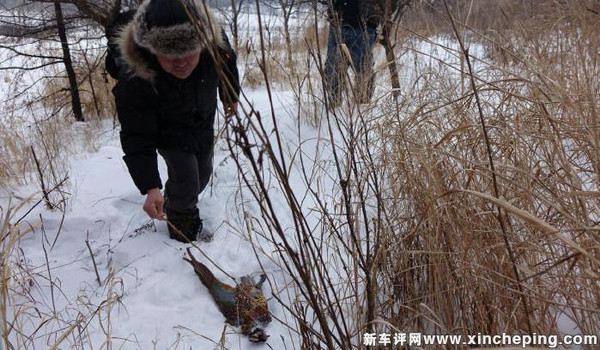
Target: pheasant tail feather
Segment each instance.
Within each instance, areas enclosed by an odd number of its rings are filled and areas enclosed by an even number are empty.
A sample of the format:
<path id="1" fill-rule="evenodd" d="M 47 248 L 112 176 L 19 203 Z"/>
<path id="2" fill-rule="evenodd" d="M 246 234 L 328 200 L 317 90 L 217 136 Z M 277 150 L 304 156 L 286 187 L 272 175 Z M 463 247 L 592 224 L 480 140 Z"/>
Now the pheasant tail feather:
<path id="1" fill-rule="evenodd" d="M 197 260 L 195 258 L 191 253 L 190 248 L 188 248 L 187 251 L 190 259 L 183 258 L 191 264 L 202 283 L 210 290 L 214 287 L 217 282 L 217 280 L 213 273 L 203 264 Z"/>

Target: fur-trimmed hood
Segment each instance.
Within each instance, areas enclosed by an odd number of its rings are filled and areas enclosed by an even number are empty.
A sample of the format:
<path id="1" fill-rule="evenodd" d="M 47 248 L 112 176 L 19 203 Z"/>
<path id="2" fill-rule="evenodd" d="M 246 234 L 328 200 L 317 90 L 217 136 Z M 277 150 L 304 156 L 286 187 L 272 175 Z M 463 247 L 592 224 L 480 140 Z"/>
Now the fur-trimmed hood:
<path id="1" fill-rule="evenodd" d="M 139 7 L 132 21 L 123 28 L 118 38 L 118 45 L 123 58 L 132 74 L 141 78 L 152 82 L 157 73 L 156 68 L 153 68 L 151 55 L 161 55 L 174 56 L 183 55 L 196 50 L 203 50 L 210 47 L 224 47 L 224 43 L 221 26 L 205 4 L 203 0 L 146 0 Z M 193 19 L 185 18 L 180 22 L 169 25 L 160 24 L 156 25 L 151 22 L 156 15 L 153 11 L 157 11 L 155 3 L 167 1 L 179 2 L 183 6 L 185 13 Z"/>

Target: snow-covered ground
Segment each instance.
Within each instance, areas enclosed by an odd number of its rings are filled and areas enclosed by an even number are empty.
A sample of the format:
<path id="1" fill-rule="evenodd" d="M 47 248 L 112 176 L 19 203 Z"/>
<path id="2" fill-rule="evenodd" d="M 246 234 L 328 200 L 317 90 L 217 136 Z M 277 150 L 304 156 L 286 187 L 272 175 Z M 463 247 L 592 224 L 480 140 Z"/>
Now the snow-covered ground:
<path id="1" fill-rule="evenodd" d="M 23 236 L 18 247 L 23 272 L 32 272 L 26 305 L 35 305 L 39 312 L 21 310 L 31 314 L 30 323 L 22 325 L 27 334 L 34 333 L 38 338 L 32 343 L 42 348 L 52 344 L 74 320 L 82 320 L 81 329 L 75 329 L 63 344 L 86 344 L 98 349 L 104 341 L 111 341 L 114 348 L 135 349 L 164 348 L 211 349 L 224 338 L 226 349 L 268 349 L 267 345 L 254 345 L 231 327 L 225 327 L 224 318 L 188 263 L 183 260 L 185 248 L 192 246 L 169 239 L 166 224 L 158 221 L 153 226 L 142 210 L 144 197 L 136 190 L 123 163 L 117 130 L 107 123 L 97 140 L 98 151 L 79 155 L 72 161 L 70 175 L 72 190 L 66 212 L 50 211 L 41 205 L 36 206 L 20 226 L 42 225 Z M 194 249 L 196 257 L 214 269 L 207 257 L 230 275 L 237 277 L 262 271 L 251 244 L 256 244 L 269 251 L 266 241 L 250 243 L 247 235 L 240 231 L 246 213 L 240 211 L 243 194 L 238 183 L 238 171 L 224 140 L 222 136 L 216 145 L 214 177 L 210 185 L 200 198 L 199 207 L 207 229 L 216 233 L 213 242 L 197 244 L 206 257 Z M 267 343 L 274 348 L 283 348 L 283 341 L 289 346 L 295 342 L 282 324 L 275 320 L 266 329 L 270 337 Z M 286 118 L 282 104 L 290 103 L 290 97 L 281 92 L 275 106 L 284 128 L 295 128 L 293 117 Z M 265 91 L 250 92 L 249 98 L 256 102 L 254 108 L 268 115 Z M 281 271 L 266 258 L 262 263 L 271 280 L 276 281 Z M 269 302 L 274 319 L 286 319 L 277 303 Z M 23 198 L 36 191 L 32 186 L 20 188 L 13 196 Z M 229 283 L 233 282 L 215 268 L 214 275 Z M 45 317 L 50 321 L 37 331 L 33 330 Z M 271 296 L 270 283 L 265 283 L 263 288 L 267 297 Z M 284 143 L 295 143 L 294 136 L 288 133 L 292 137 Z M 165 175 L 165 166 L 161 163 L 161 172 Z M 22 212 L 33 205 L 27 204 Z M 50 339 L 45 335 L 55 333 Z"/>
<path id="2" fill-rule="evenodd" d="M 52 346 L 64 334 L 69 334 L 60 346 L 108 347 L 128 349 L 173 348 L 211 349 L 222 343 L 226 349 L 291 349 L 299 343 L 294 332 L 289 330 L 286 323 L 294 326 L 291 316 L 273 299 L 268 303 L 274 320 L 265 330 L 271 336 L 265 345 L 255 345 L 224 323 L 224 318 L 188 263 L 183 260 L 186 248 L 191 246 L 169 239 L 165 222 L 150 221 L 142 209 L 144 198 L 135 188 L 123 163 L 117 128 L 107 121 L 91 140 L 86 124 L 75 124 L 70 132 L 82 134 L 73 140 L 90 140 L 92 147 L 73 144 L 74 149 L 95 151 L 78 153 L 69 163 L 69 188 L 68 204 L 65 212 L 47 210 L 42 204 L 35 206 L 20 226 L 37 228 L 24 235 L 14 251 L 19 261 L 14 287 L 22 292 L 23 300 L 13 300 L 14 311 L 29 314 L 17 328 L 34 335 L 27 348 Z M 287 290 L 286 276 L 277 263 L 276 247 L 264 237 L 248 234 L 247 220 L 262 216 L 249 195 L 240 185 L 240 175 L 222 132 L 215 147 L 214 172 L 210 185 L 200 197 L 199 208 L 206 229 L 215 233 L 213 242 L 196 244 L 202 253 L 194 249 L 195 255 L 213 269 L 216 276 L 229 283 L 234 283 L 214 265 L 234 277 L 266 271 L 269 281 L 262 286 L 267 297 L 293 298 L 294 293 Z M 307 214 L 314 205 L 309 196 L 303 197 L 309 184 L 300 172 L 303 166 L 316 168 L 302 170 L 311 175 L 322 194 L 335 206 L 337 201 L 331 189 L 335 176 L 326 134 L 297 121 L 298 107 L 292 93 L 278 88 L 273 101 L 286 161 L 295 160 L 289 174 Z M 244 89 L 249 101 L 240 109 L 260 111 L 268 131 L 274 127 L 270 121 L 271 109 L 267 91 Z M 277 197 L 277 183 L 268 181 L 285 230 L 293 237 L 293 221 L 284 222 L 289 208 L 282 197 Z M 35 184 L 14 190 L 12 204 L 32 194 L 35 200 L 25 205 L 19 213 L 26 213 L 40 196 Z M 240 20 L 243 36 L 257 45 L 258 30 L 254 13 Z M 265 35 L 281 32 L 281 17 L 266 15 L 262 18 Z M 306 22 L 296 17 L 292 22 L 292 30 L 298 34 Z M 319 219 L 317 210 L 305 217 L 316 228 Z M 0 201 L 2 207 L 7 208 L 9 197 L 5 195 Z M 243 76 L 247 62 L 238 62 Z M 161 163 L 161 172 L 165 181 L 166 167 Z M 415 58 L 406 56 L 405 67 Z M 439 64 L 440 60 L 432 58 L 430 64 Z M 378 48 L 379 61 L 382 61 L 382 49 Z M 425 43 L 423 49 L 432 51 Z M 222 117 L 218 122 L 222 131 Z M 439 56 L 450 56 L 444 51 Z"/>
<path id="3" fill-rule="evenodd" d="M 133 185 L 123 161 L 118 132 L 110 120 L 99 126 L 77 123 L 65 132 L 68 149 L 76 154 L 68 159 L 67 210 L 49 210 L 40 201 L 42 195 L 35 183 L 4 192 L 0 198 L 0 213 L 3 219 L 11 211 L 10 223 L 19 222 L 21 236 L 4 258 L 13 269 L 8 285 L 16 299 L 5 301 L 10 307 L 8 320 L 19 320 L 11 326 L 9 340 L 19 348 L 80 347 L 89 348 L 156 349 L 176 348 L 208 349 L 220 344 L 229 349 L 293 348 L 298 342 L 285 324 L 279 321 L 292 322 L 276 302 L 270 301 L 269 306 L 274 320 L 265 330 L 271 336 L 265 345 L 251 344 L 246 337 L 224 323 L 224 318 L 189 264 L 183 260 L 185 249 L 191 246 L 169 239 L 165 222 L 151 221 L 142 210 L 144 198 Z M 249 235 L 246 228 L 248 218 L 260 217 L 261 213 L 250 202 L 250 195 L 241 189 L 238 169 L 230 153 L 224 133 L 220 133 L 215 149 L 214 171 L 211 183 L 200 197 L 199 206 L 205 229 L 215 233 L 211 243 L 196 243 L 195 256 L 211 268 L 217 277 L 230 284 L 236 283 L 224 274 L 236 277 L 266 271 L 268 280 L 262 287 L 268 299 L 276 292 L 284 300 L 289 294 L 281 292 L 286 284 L 276 263 L 275 248 L 264 238 Z M 4 75 L 0 90 L 2 100 L 14 103 L 2 113 L 12 121 L 17 111 L 20 127 L 27 128 L 39 118 L 48 115 L 47 111 L 32 108 L 22 101 L 35 100 L 42 92 L 38 80 L 43 71 L 21 71 L 22 76 Z M 316 129 L 297 124 L 296 107 L 290 92 L 277 91 L 273 101 L 280 129 L 284 131 L 283 147 L 288 155 L 297 152 L 300 141 L 304 152 L 314 159 L 318 153 Z M 265 89 L 247 90 L 243 110 L 253 108 L 266 117 L 271 113 L 270 101 Z M 25 40 L 13 43 L 16 50 L 59 54 L 51 44 Z M 243 32 L 252 42 L 257 32 L 255 13 L 240 22 Z M 31 59 L 24 62 L 16 53 L 5 52 L 3 62 L 19 66 L 36 65 Z M 268 15 L 262 18 L 274 30 L 280 30 L 278 16 Z M 80 45 L 93 45 L 92 50 L 103 49 L 101 40 L 95 44 L 78 41 L 78 49 L 90 51 Z M 160 171 L 166 181 L 166 167 L 161 161 Z M 223 130 L 222 114 L 217 126 Z M 245 63 L 239 61 L 242 77 Z M 292 25 L 303 25 L 293 18 Z M 303 133 L 301 142 L 298 133 L 299 127 Z M 298 180 L 298 187 L 306 186 Z"/>
<path id="4" fill-rule="evenodd" d="M 188 263 L 183 260 L 186 248 L 192 246 L 169 239 L 165 222 L 149 220 L 142 210 L 144 198 L 135 188 L 123 163 L 117 128 L 109 120 L 99 126 L 82 123 L 72 125 L 64 142 L 73 142 L 68 148 L 76 155 L 69 157 L 66 211 L 48 210 L 40 200 L 39 186 L 33 183 L 0 195 L 0 223 L 11 210 L 32 195 L 16 213 L 11 213 L 10 222 L 15 223 L 20 216 L 21 239 L 13 245 L 3 242 L 9 248 L 0 259 L 8 259 L 11 279 L 5 283 L 16 297 L 1 304 L 10 306 L 6 320 L 18 320 L 9 331 L 9 338 L 17 348 L 49 348 L 58 343 L 58 348 L 121 349 L 294 349 L 299 343 L 291 314 L 279 303 L 293 303 L 296 291 L 278 259 L 280 247 L 249 227 L 255 223 L 260 225 L 261 212 L 247 189 L 243 186 L 236 160 L 245 162 L 241 153 L 239 160 L 230 152 L 224 132 L 220 132 L 215 149 L 214 172 L 210 185 L 200 197 L 199 208 L 206 229 L 215 233 L 211 243 L 196 243 L 193 251 L 223 282 L 234 283 L 226 274 L 236 277 L 266 272 L 269 281 L 262 285 L 274 320 L 265 330 L 271 336 L 265 344 L 251 344 L 246 337 L 224 323 L 224 318 Z M 309 101 L 313 96 L 300 90 L 292 92 L 276 82 L 272 107 L 268 93 L 264 88 L 244 88 L 247 99 L 241 109 L 259 111 L 265 123 L 265 133 L 274 137 L 271 106 L 275 113 L 290 180 L 305 212 L 308 225 L 319 231 L 320 212 L 307 190 L 310 186 L 318 187 L 326 206 L 340 206 L 339 186 L 335 189 L 336 175 L 328 139 L 337 137 L 340 130 L 333 130 L 332 135 L 297 119 L 306 109 L 315 108 Z M 402 96 L 410 103 L 436 106 L 455 95 L 443 96 L 446 91 L 460 90 L 460 63 L 456 42 L 446 38 L 408 41 L 400 51 L 401 81 Z M 47 118 L 51 113 L 23 102 L 41 94 L 42 84 L 33 84 L 40 79 L 40 71 L 28 71 L 15 75 L 4 73 L 0 82 L 0 101 L 13 103 L 2 106 L 1 117 L 9 117 L 0 129 L 29 128 L 35 120 Z M 267 162 L 263 171 L 278 217 L 293 243 L 297 244 L 288 204 Z M 259 46 L 256 12 L 240 18 L 241 50 Z M 263 34 L 267 39 L 280 40 L 282 21 L 275 13 L 262 13 Z M 376 97 L 389 89 L 383 49 L 379 46 L 376 51 L 378 71 Z M 486 77 L 485 53 L 480 45 L 471 44 L 470 53 L 483 59 L 474 61 L 476 75 Z M 435 81 L 450 82 L 451 87 L 426 90 L 435 92 L 412 102 L 411 91 L 417 94 Z M 238 62 L 242 76 L 255 65 L 260 52 L 244 54 L 245 62 Z M 294 35 L 301 35 L 312 19 L 292 17 L 291 29 Z M 54 52 L 48 47 L 23 41 L 14 45 L 20 50 Z M 89 52 L 101 50 L 104 44 L 100 42 L 80 42 L 79 50 Z M 342 280 L 346 271 L 328 262 L 332 275 Z M 2 64 L 35 64 L 31 60 L 15 62 L 2 56 Z M 562 321 L 560 329 L 570 332 L 577 326 Z M 431 134 L 432 144 L 444 135 L 444 129 Z M 431 75 L 443 75 L 450 79 L 426 79 Z M 224 131 L 222 114 L 218 119 L 219 130 Z M 328 244 L 325 231 L 317 238 Z M 165 181 L 166 167 L 161 162 L 160 169 Z M 322 110 L 310 111 L 318 119 Z M 488 99 L 494 107 L 495 97 L 491 94 Z M 16 113 L 19 124 L 12 125 Z M 394 121 L 402 116 L 386 116 Z M 300 107 L 293 93 L 299 94 Z"/>

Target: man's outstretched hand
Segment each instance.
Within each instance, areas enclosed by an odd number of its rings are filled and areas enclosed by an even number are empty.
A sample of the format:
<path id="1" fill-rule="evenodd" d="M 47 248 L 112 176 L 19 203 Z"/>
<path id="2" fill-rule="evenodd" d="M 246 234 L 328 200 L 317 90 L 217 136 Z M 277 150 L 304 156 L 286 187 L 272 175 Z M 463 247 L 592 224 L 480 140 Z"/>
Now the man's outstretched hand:
<path id="1" fill-rule="evenodd" d="M 153 219 L 164 220 L 163 206 L 164 202 L 164 198 L 159 188 L 154 188 L 147 191 L 147 196 L 145 202 L 143 206 L 143 210 L 147 213 L 149 217 Z"/>

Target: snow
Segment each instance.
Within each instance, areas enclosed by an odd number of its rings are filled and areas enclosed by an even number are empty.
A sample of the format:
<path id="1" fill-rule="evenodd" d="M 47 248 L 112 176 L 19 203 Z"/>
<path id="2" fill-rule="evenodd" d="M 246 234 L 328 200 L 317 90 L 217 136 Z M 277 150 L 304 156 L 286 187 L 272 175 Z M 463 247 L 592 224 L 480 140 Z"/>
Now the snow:
<path id="1" fill-rule="evenodd" d="M 198 205 L 206 230 L 214 233 L 214 241 L 206 243 L 185 244 L 169 239 L 166 223 L 150 220 L 142 210 L 144 198 L 136 189 L 123 162 L 117 129 L 107 120 L 100 127 L 75 123 L 70 130 L 75 136 L 64 140 L 77 155 L 70 158 L 67 202 L 65 212 L 45 208 L 35 185 L 24 186 L 0 197 L 0 219 L 21 200 L 33 196 L 12 218 L 26 217 L 18 224 L 23 235 L 10 252 L 11 279 L 8 283 L 18 296 L 7 302 L 13 309 L 8 312 L 20 314 L 14 328 L 32 336 L 17 348 L 48 348 L 58 343 L 58 348 L 179 349 L 293 349 L 299 342 L 298 335 L 285 324 L 294 327 L 293 318 L 274 296 L 291 305 L 296 292 L 279 260 L 278 249 L 268 233 L 250 228 L 254 224 L 260 225 L 261 211 L 242 181 L 236 160 L 246 164 L 240 150 L 229 151 L 222 113 L 217 121 L 218 136 L 215 148 L 214 171 L 210 185 L 200 196 Z M 264 89 L 244 89 L 246 100 L 239 111 L 259 110 L 268 135 L 276 120 L 293 190 L 302 207 L 308 227 L 315 228 L 314 240 L 323 243 L 323 256 L 327 256 L 327 229 L 323 227 L 321 210 L 307 190 L 314 185 L 326 206 L 339 206 L 339 186 L 334 186 L 336 172 L 329 138 L 337 139 L 341 130 L 324 131 L 297 121 L 297 115 L 307 101 L 297 102 L 293 94 L 299 94 L 301 99 L 311 99 L 300 91 L 292 92 L 278 85 L 273 94 L 275 116 L 272 120 L 269 92 Z M 229 326 L 191 267 L 183 258 L 187 247 L 224 282 L 235 283 L 228 276 L 258 275 L 264 271 L 269 279 L 263 286 L 273 320 L 265 329 L 270 338 L 265 344 L 253 344 L 235 328 Z M 402 84 L 403 96 L 410 96 L 412 88 L 419 92 L 428 81 L 418 79 L 425 74 L 446 74 L 452 76 L 457 88 L 461 85 L 457 43 L 445 37 L 407 42 L 404 54 L 400 58 L 402 80 L 417 84 Z M 21 102 L 38 95 L 39 91 L 26 91 L 21 100 L 12 98 L 40 78 L 32 71 L 17 77 L 4 75 L 0 84 L 1 101 L 15 103 L 10 109 L 23 116 L 23 122 L 11 128 L 28 127 L 33 112 L 49 115 Z M 292 245 L 298 245 L 288 203 L 272 169 L 265 163 L 264 174 L 270 197 Z M 251 14 L 240 20 L 240 33 L 257 46 L 258 33 L 256 14 Z M 274 14 L 262 14 L 265 35 L 281 32 L 281 18 Z M 326 261 L 334 283 L 345 278 L 341 261 Z M 293 17 L 292 32 L 300 33 L 306 19 Z M 81 51 L 102 49 L 103 43 L 85 43 L 79 46 Z M 241 76 L 256 58 L 249 54 L 247 60 L 239 63 Z M 48 51 L 45 47 L 24 41 L 21 49 Z M 574 330 L 577 326 L 562 316 L 560 330 Z M 473 44 L 469 52 L 479 57 L 484 57 L 483 47 Z M 474 60 L 475 70 L 484 76 L 486 62 Z M 387 81 L 386 69 L 379 67 L 378 81 Z M 433 94 L 425 98 L 434 101 L 449 98 Z M 166 165 L 160 161 L 163 182 L 166 178 Z M 383 62 L 383 50 L 376 50 L 379 62 Z M 389 89 L 384 82 L 376 87 L 380 91 Z M 352 299 L 345 306 L 352 309 Z"/>
<path id="2" fill-rule="evenodd" d="M 10 251 L 12 279 L 8 285 L 14 291 L 9 319 L 18 320 L 13 327 L 29 337 L 13 336 L 10 340 L 20 348 L 47 348 L 52 346 L 76 348 L 162 349 L 171 348 L 213 349 L 218 342 L 228 349 L 288 348 L 298 343 L 286 325 L 276 321 L 289 319 L 276 301 L 268 302 L 274 319 L 265 331 L 271 336 L 265 345 L 252 344 L 234 328 L 226 325 L 222 315 L 189 264 L 183 260 L 186 248 L 193 246 L 169 239 L 165 222 L 150 220 L 142 209 L 144 198 L 136 189 L 123 162 L 117 129 L 108 120 L 99 125 L 74 123 L 63 140 L 76 155 L 69 157 L 66 210 L 50 210 L 44 206 L 38 186 L 31 184 L 14 189 L 0 196 L 0 215 L 3 220 L 11 208 L 24 204 L 10 219 L 13 223 L 23 216 L 19 223 L 21 238 Z M 267 272 L 268 282 L 262 286 L 267 299 L 287 284 L 277 262 L 276 249 L 267 238 L 248 234 L 247 220 L 261 217 L 259 209 L 251 200 L 251 195 L 240 186 L 240 175 L 224 135 L 223 115 L 216 124 L 220 132 L 215 149 L 213 176 L 208 188 L 201 194 L 198 204 L 205 229 L 215 233 L 212 243 L 194 243 L 193 254 L 208 266 L 219 279 L 230 284 L 235 283 L 226 274 L 236 277 Z M 20 115 L 19 126 L 26 129 L 39 116 L 48 114 L 42 109 L 32 110 L 26 102 L 39 96 L 40 91 L 20 92 L 33 85 L 37 90 L 40 71 L 28 71 L 18 78 L 4 74 L 0 89 L 0 98 L 12 103 L 10 110 Z M 291 93 L 281 90 L 273 93 L 274 106 L 280 126 L 287 136 L 283 141 L 284 150 L 291 155 L 298 150 L 299 130 L 294 112 L 295 106 Z M 268 128 L 272 128 L 270 100 L 267 91 L 245 89 L 247 101 L 239 108 L 247 111 L 252 108 L 264 115 Z M 21 51 L 39 51 L 48 53 L 56 49 L 25 40 L 14 45 Z M 16 66 L 35 65 L 35 62 L 22 62 L 18 56 L 8 52 L 2 62 Z M 103 42 L 77 41 L 80 51 L 103 49 Z M 256 21 L 243 24 L 249 36 L 256 35 Z M 309 139 L 317 139 L 312 128 L 300 126 Z M 316 144 L 303 146 L 304 151 L 314 157 Z M 161 176 L 166 181 L 166 166 L 159 156 Z M 286 209 L 287 203 L 275 196 L 276 204 Z M 278 22 L 277 16 L 270 16 L 268 23 Z M 244 75 L 244 63 L 239 61 L 240 73 Z M 305 186 L 304 181 L 297 181 L 300 188 Z M 277 296 L 285 299 L 287 292 Z"/>
<path id="3" fill-rule="evenodd" d="M 60 346 L 92 348 L 112 347 L 126 349 L 170 348 L 205 349 L 221 344 L 228 349 L 292 348 L 299 342 L 295 333 L 278 320 L 293 320 L 275 299 L 270 299 L 269 306 L 274 319 L 265 331 L 271 336 L 265 345 L 256 345 L 224 323 L 224 318 L 188 263 L 183 260 L 185 249 L 191 246 L 169 239 L 165 222 L 151 222 L 142 210 L 144 198 L 133 185 L 122 159 L 117 130 L 107 121 L 89 145 L 73 144 L 73 148 L 81 151 L 69 164 L 69 194 L 66 212 L 50 211 L 40 204 L 34 207 L 20 227 L 42 225 L 23 237 L 18 246 L 20 284 L 32 283 L 29 288 L 23 288 L 23 300 L 12 301 L 16 311 L 21 304 L 30 315 L 28 322 L 20 326 L 26 334 L 35 334 L 27 348 L 53 346 L 72 325 L 76 325 Z M 216 233 L 211 243 L 196 243 L 193 252 L 197 258 L 211 268 L 217 277 L 228 283 L 233 283 L 225 274 L 235 277 L 266 271 L 268 280 L 263 286 L 266 297 L 293 298 L 285 272 L 279 268 L 277 250 L 270 238 L 249 231 L 248 222 L 256 222 L 262 214 L 247 189 L 240 185 L 240 173 L 228 148 L 222 115 L 217 122 L 220 133 L 215 149 L 214 174 L 208 188 L 200 195 L 199 206 L 206 230 Z M 273 92 L 274 109 L 286 163 L 295 162 L 290 168 L 290 182 L 305 211 L 308 227 L 320 227 L 321 211 L 306 192 L 312 181 L 325 201 L 336 205 L 339 194 L 332 189 L 336 176 L 328 139 L 333 136 L 297 121 L 298 106 L 293 93 L 279 88 Z M 274 206 L 292 245 L 297 245 L 289 206 L 271 170 L 266 165 L 264 172 Z M 245 89 L 247 101 L 239 109 L 247 111 L 253 108 L 260 112 L 267 131 L 274 128 L 268 92 L 262 89 Z M 32 185 L 17 190 L 14 196 L 24 198 L 37 191 Z M 76 124 L 71 128 L 75 134 L 89 135 L 86 124 Z M 343 270 L 332 267 L 337 263 L 331 262 L 333 276 L 343 279 Z M 313 238 L 329 243 L 322 232 Z M 166 171 L 165 164 L 161 162 L 160 169 L 164 182 Z M 28 203 L 21 211 L 29 210 L 34 203 Z M 1 204 L 4 209 L 9 198 L 4 197 Z"/>
<path id="4" fill-rule="evenodd" d="M 172 348 L 187 348 L 202 349 L 214 347 L 221 339 L 224 329 L 226 333 L 225 346 L 230 349 L 261 349 L 269 346 L 253 344 L 231 327 L 225 327 L 224 318 L 188 263 L 183 260 L 185 248 L 192 246 L 169 239 L 166 224 L 156 221 L 154 229 L 142 208 L 144 198 L 133 185 L 122 159 L 117 130 L 107 123 L 97 142 L 100 146 L 97 152 L 82 154 L 72 161 L 70 175 L 73 192 L 63 221 L 62 213 L 50 211 L 39 205 L 27 216 L 30 225 L 39 218 L 44 227 L 24 236 L 20 243 L 22 259 L 31 270 L 41 272 L 49 268 L 55 291 L 51 296 L 49 280 L 38 279 L 30 294 L 43 313 L 60 315 L 38 331 L 40 338 L 33 343 L 39 346 L 52 344 L 55 339 L 48 339 L 44 336 L 66 326 L 59 319 L 72 320 L 79 317 L 89 321 L 86 329 L 78 334 L 89 339 L 69 341 L 97 346 L 105 341 L 109 315 L 112 346 L 125 349 Z M 210 263 L 204 254 L 228 274 L 237 277 L 262 271 L 248 238 L 240 229 L 244 213 L 239 211 L 242 199 L 238 178 L 238 171 L 226 146 L 226 142 L 222 136 L 215 147 L 215 168 L 212 182 L 200 197 L 199 207 L 207 229 L 216 233 L 211 243 L 196 243 L 203 254 L 194 249 L 195 256 L 212 268 L 217 277 L 228 283 L 233 282 Z M 281 346 L 282 337 L 290 340 L 286 328 L 274 321 L 266 329 L 270 337 L 267 343 L 276 348 Z M 267 115 L 266 92 L 258 91 L 251 99 L 256 101 L 255 108 Z M 263 265 L 271 280 L 281 273 L 265 258 Z M 283 318 L 276 302 L 270 302 L 270 310 L 275 318 Z M 289 94 L 278 94 L 279 103 L 289 102 Z M 266 282 L 262 287 L 268 299 L 272 295 Z M 115 300 L 111 306 L 100 304 L 112 296 Z M 32 188 L 23 188 L 18 196 L 25 196 Z M 164 181 L 165 166 L 162 162 L 160 168 Z M 102 308 L 98 314 L 93 314 L 97 308 Z M 96 271 L 102 284 L 97 282 Z"/>

